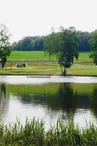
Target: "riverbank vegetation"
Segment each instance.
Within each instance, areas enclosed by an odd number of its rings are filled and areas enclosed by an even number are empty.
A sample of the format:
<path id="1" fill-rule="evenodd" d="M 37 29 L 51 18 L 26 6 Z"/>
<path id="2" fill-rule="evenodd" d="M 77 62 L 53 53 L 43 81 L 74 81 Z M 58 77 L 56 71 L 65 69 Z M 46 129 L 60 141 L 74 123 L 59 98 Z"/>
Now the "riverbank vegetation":
<path id="1" fill-rule="evenodd" d="M 0 69 L 0 75 L 38 75 L 36 76 L 41 75 L 45 75 L 43 76 L 49 75 L 47 76 L 56 75 L 61 75 L 60 68 L 58 64 L 51 65 L 47 64 L 43 65 L 43 63 L 40 67 L 40 65 L 33 64 L 32 67 L 22 68 L 16 68 L 16 66 L 11 68 L 12 67 L 8 68 Z M 75 65 L 73 66 L 69 69 L 67 71 L 67 76 L 70 75 L 68 76 L 73 76 L 71 75 L 76 76 L 97 76 L 97 67 L 96 67 L 93 65 Z"/>
<path id="2" fill-rule="evenodd" d="M 0 74 L 3 75 L 50 75 L 48 76 L 53 75 L 61 75 L 60 67 L 57 62 L 56 62 L 50 61 L 52 62 L 46 61 L 48 62 L 40 61 L 34 61 L 36 62 L 32 61 L 26 61 L 26 67 L 17 68 L 17 66 L 18 60 L 17 62 L 15 61 L 16 62 L 10 61 L 12 62 L 7 62 L 5 67 L 4 69 L 0 69 Z M 83 57 L 83 59 L 79 61 L 74 63 L 71 67 L 72 68 L 67 69 L 67 75 L 73 76 L 71 75 L 82 76 L 97 76 L 97 68 L 91 61 L 90 59 L 88 62 L 86 62 Z"/>
<path id="3" fill-rule="evenodd" d="M 48 64 L 43 65 L 43 63 L 41 66 L 37 65 L 36 67 L 36 64 L 33 64 L 32 67 L 22 68 L 16 68 L 16 66 L 11 68 L 12 67 L 8 68 L 0 69 L 0 75 L 45 75 L 43 76 L 47 75 L 49 76 L 54 75 L 61 75 L 60 69 L 58 65 L 59 64 L 49 65 L 48 67 Z M 97 76 L 97 69 L 96 67 L 92 65 L 93 66 L 89 65 L 88 66 L 86 65 L 75 65 L 73 66 L 69 69 L 67 71 L 67 77 L 68 75 L 70 76 L 74 75 L 75 76 Z"/>
<path id="4" fill-rule="evenodd" d="M 92 124 L 89 125 L 85 128 L 80 129 L 78 126 L 74 126 L 74 124 L 73 122 L 69 122 L 68 124 L 60 122 L 58 122 L 47 131 L 45 130 L 44 121 L 42 121 L 34 119 L 31 121 L 30 122 L 27 118 L 24 127 L 19 121 L 19 120 L 12 125 L 8 125 L 0 124 L 0 145 L 5 146 L 43 146 L 80 146 L 96 146 L 97 144 L 97 127 Z"/>

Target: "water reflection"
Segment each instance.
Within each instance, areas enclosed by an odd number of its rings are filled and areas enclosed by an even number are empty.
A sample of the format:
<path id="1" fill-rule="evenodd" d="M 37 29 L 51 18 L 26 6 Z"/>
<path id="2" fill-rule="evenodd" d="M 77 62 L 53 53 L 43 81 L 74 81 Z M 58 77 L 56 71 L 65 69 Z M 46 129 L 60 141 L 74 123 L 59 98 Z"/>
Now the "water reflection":
<path id="1" fill-rule="evenodd" d="M 73 118 L 76 123 L 85 123 L 82 121 L 89 120 L 86 122 L 90 122 L 91 119 L 95 121 L 97 120 L 97 84 L 81 84 L 61 83 L 49 83 L 51 84 L 33 85 L 19 85 L 1 84 L 0 87 L 0 115 L 5 123 L 16 120 L 16 116 L 21 116 L 22 120 L 26 120 L 25 119 L 27 115 L 31 120 L 34 116 L 42 118 L 46 121 L 46 124 L 50 123 L 48 122 L 54 123 L 58 119 L 66 121 L 70 121 Z M 9 104 L 9 109 L 8 107 Z"/>
<path id="2" fill-rule="evenodd" d="M 6 92 L 6 86 L 3 82 L 1 85 L 0 83 L 0 118 L 1 120 L 3 115 L 4 116 L 5 115 L 8 108 L 8 100 L 9 102 L 8 96 Z"/>
<path id="3" fill-rule="evenodd" d="M 54 111 L 62 110 L 61 111 L 60 119 L 70 120 L 74 114 L 76 110 L 78 102 L 78 98 L 77 93 L 73 93 L 73 90 L 70 86 L 70 84 L 67 84 L 63 83 L 65 84 L 61 84 L 60 83 L 59 88 L 56 92 L 55 95 L 53 95 L 49 93 L 45 98 L 45 104 L 47 105 L 48 109 L 51 109 L 51 113 Z"/>
<path id="4" fill-rule="evenodd" d="M 54 93 L 49 90 L 48 91 L 44 89 L 44 91 L 40 94 L 33 94 L 33 91 L 32 94 L 24 95 L 23 96 L 21 95 L 19 99 L 21 99 L 22 103 L 27 104 L 35 104 L 36 106 L 41 105 L 45 107 L 46 107 L 46 113 L 49 114 L 50 117 L 52 117 L 58 113 L 59 111 L 60 113 L 58 118 L 61 119 L 69 121 L 73 119 L 72 118 L 76 115 L 77 112 L 80 116 L 82 114 L 81 112 L 85 113 L 88 111 L 86 110 L 91 110 L 92 114 L 95 114 L 96 117 L 97 113 L 97 108 L 95 100 L 95 94 L 97 94 L 96 89 L 95 91 L 95 86 L 90 86 L 93 88 L 91 93 L 88 92 L 88 85 L 82 84 L 79 89 L 79 86 L 78 88 L 76 83 L 76 85 L 77 89 L 75 91 L 74 88 L 75 84 L 72 84 L 72 85 L 68 83 L 62 83 L 57 85 L 59 86 L 58 87 Z M 87 91 L 85 90 L 84 92 L 83 86 L 87 87 Z M 56 84 L 53 84 L 53 88 L 55 88 Z M 44 88 L 45 88 L 44 85 L 40 85 Z M 50 86 L 52 84 L 49 84 L 49 88 Z M 39 90 L 39 88 L 36 89 Z M 81 109 L 83 110 L 78 110 Z M 81 93 L 80 91 L 81 89 Z M 92 94 L 92 98 L 91 96 Z M 97 102 L 97 99 L 96 100 Z"/>
<path id="5" fill-rule="evenodd" d="M 44 95 L 40 95 L 32 94 L 27 94 L 29 95 L 24 96 L 26 95 L 21 96 L 20 98 L 22 102 L 22 103 L 27 104 L 34 103 L 35 105 L 42 104 L 42 106 L 45 102 L 44 103 L 45 99 Z"/>
<path id="6" fill-rule="evenodd" d="M 93 90 L 92 95 L 90 97 L 90 109 L 91 109 L 93 113 L 96 117 L 97 119 L 97 88 L 96 86 Z"/>

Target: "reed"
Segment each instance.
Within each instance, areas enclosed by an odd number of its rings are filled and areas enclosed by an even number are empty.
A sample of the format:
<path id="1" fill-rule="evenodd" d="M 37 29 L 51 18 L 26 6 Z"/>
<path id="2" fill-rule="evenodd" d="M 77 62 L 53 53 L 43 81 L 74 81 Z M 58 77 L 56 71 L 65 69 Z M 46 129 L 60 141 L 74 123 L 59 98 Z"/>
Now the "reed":
<path id="1" fill-rule="evenodd" d="M 97 127 L 93 124 L 88 125 L 86 128 L 82 129 L 81 129 L 77 126 L 75 127 L 73 122 L 69 122 L 68 124 L 65 124 L 61 122 L 58 122 L 52 127 L 47 131 L 45 130 L 44 121 L 38 119 L 37 121 L 35 118 L 31 121 L 30 122 L 27 118 L 24 126 L 21 124 L 19 120 L 18 120 L 12 125 L 4 125 L 2 122 L 0 125 L 0 146 L 96 146 L 97 144 Z"/>

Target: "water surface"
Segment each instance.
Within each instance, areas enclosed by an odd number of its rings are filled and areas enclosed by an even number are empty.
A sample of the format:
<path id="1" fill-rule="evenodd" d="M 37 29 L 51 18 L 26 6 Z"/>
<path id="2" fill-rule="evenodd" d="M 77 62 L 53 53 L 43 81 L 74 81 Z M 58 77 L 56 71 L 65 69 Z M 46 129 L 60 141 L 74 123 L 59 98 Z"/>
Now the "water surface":
<path id="1" fill-rule="evenodd" d="M 0 119 L 6 124 L 15 122 L 17 117 L 18 117 L 23 125 L 25 122 L 26 117 L 30 118 L 28 119 L 33 119 L 33 117 L 42 119 L 45 121 L 45 125 L 46 129 L 49 129 L 50 125 L 53 125 L 57 120 L 61 120 L 65 122 L 68 122 L 74 119 L 74 123 L 77 124 L 82 127 L 87 125 L 86 124 L 86 120 L 88 123 L 92 121 L 96 124 L 97 118 L 97 82 L 96 84 L 97 78 L 95 77 L 96 78 L 90 77 L 59 77 L 55 76 L 51 77 L 41 77 L 19 76 L 0 76 Z"/>

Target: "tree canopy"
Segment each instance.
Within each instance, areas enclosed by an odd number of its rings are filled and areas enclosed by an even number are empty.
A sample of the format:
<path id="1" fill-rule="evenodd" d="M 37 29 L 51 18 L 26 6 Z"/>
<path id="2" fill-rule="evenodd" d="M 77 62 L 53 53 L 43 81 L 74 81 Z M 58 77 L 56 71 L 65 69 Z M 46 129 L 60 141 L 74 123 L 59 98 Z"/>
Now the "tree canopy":
<path id="1" fill-rule="evenodd" d="M 44 37 L 42 36 L 43 37 L 37 36 L 33 37 L 35 36 L 31 37 L 26 37 L 16 43 L 13 44 L 13 50 L 22 51 L 42 51 L 43 49 Z"/>
<path id="2" fill-rule="evenodd" d="M 91 37 L 91 33 L 85 32 L 77 31 L 78 41 L 78 48 L 79 52 L 89 52 L 90 50 L 90 45 L 88 41 L 89 41 Z"/>
<path id="3" fill-rule="evenodd" d="M 66 68 L 68 68 L 73 64 L 74 58 L 78 59 L 78 39 L 76 33 L 76 31 L 74 27 L 70 27 L 69 29 L 65 29 L 62 27 L 61 26 L 61 31 L 58 33 L 53 32 L 49 35 L 46 37 L 44 46 L 44 50 L 51 56 L 51 55 L 55 55 L 58 60 L 59 64 L 61 68 L 62 74 L 64 73 L 65 75 L 66 71 Z"/>
<path id="4" fill-rule="evenodd" d="M 2 69 L 3 68 L 7 60 L 7 57 L 10 55 L 11 51 L 11 46 L 9 41 L 10 37 L 10 34 L 8 34 L 8 30 L 6 26 L 2 24 L 0 26 L 0 57 L 2 65 Z"/>
<path id="5" fill-rule="evenodd" d="M 12 48 L 12 50 L 21 51 L 43 51 L 43 45 L 45 41 L 45 37 L 47 36 L 28 36 L 30 37 L 26 37 L 18 41 L 19 42 L 14 42 Z M 89 52 L 90 50 L 90 44 L 88 42 L 91 37 L 91 33 L 79 31 L 76 31 L 76 33 L 78 37 L 78 51 L 81 52 Z M 56 33 L 58 33 L 57 31 Z"/>
<path id="6" fill-rule="evenodd" d="M 91 45 L 90 58 L 92 58 L 95 65 L 97 65 L 97 32 L 94 32 L 91 39 L 89 41 L 90 46 Z"/>

